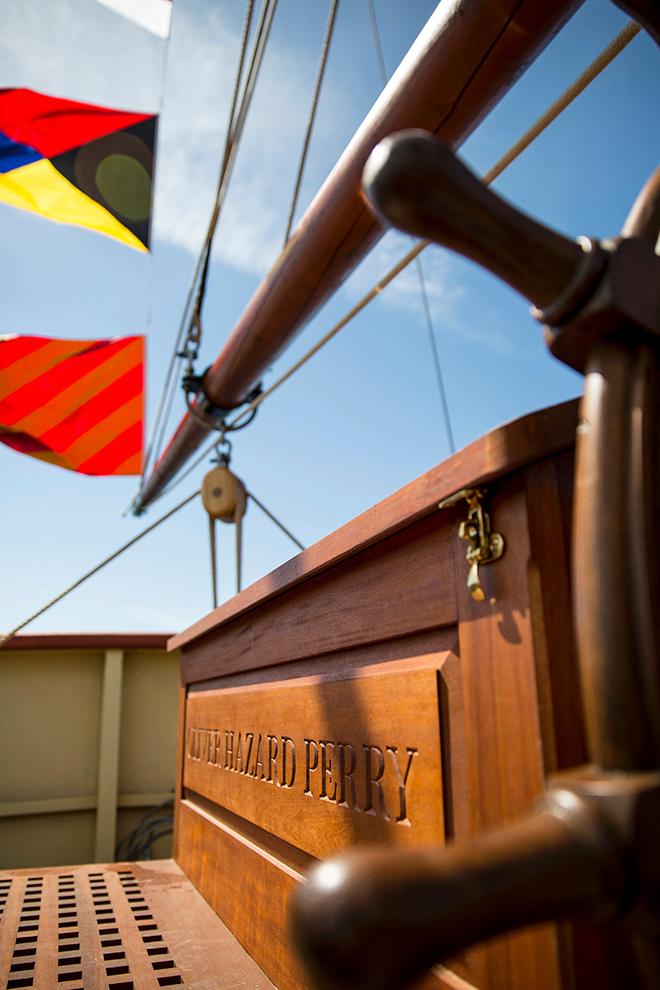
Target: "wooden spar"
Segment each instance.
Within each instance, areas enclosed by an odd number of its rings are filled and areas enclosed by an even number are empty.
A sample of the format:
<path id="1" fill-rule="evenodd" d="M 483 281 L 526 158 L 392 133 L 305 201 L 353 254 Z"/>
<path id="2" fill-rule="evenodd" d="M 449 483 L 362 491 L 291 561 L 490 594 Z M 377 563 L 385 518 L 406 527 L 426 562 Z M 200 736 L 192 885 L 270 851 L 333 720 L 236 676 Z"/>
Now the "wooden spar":
<path id="1" fill-rule="evenodd" d="M 402 128 L 419 127 L 443 137 L 453 148 L 461 144 L 581 4 L 583 0 L 503 0 L 494 4 L 488 0 L 442 0 L 309 207 L 280 257 L 255 293 L 204 380 L 206 399 L 221 411 L 238 407 L 256 381 L 333 292 L 337 289 L 385 231 L 365 206 L 360 189 L 361 171 L 372 149 L 383 137 Z M 210 427 L 190 413 L 186 414 L 136 500 L 134 510 L 138 514 L 157 497 L 209 434 Z"/>

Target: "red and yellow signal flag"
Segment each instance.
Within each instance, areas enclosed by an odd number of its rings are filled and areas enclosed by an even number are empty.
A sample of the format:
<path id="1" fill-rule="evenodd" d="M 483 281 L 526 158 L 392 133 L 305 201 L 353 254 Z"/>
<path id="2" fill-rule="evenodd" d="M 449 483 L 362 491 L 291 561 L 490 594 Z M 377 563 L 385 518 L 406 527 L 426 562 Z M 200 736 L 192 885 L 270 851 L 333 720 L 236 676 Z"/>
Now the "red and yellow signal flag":
<path id="1" fill-rule="evenodd" d="M 0 441 L 15 450 L 80 473 L 91 475 L 137 475 L 142 469 L 144 386 L 144 337 L 138 336 L 100 340 L 60 340 L 42 337 L 13 335 L 0 337 Z"/>
<path id="2" fill-rule="evenodd" d="M 117 239 L 142 251 L 149 249 L 154 151 L 157 119 L 155 115 L 128 112 L 51 97 L 28 89 L 0 89 L 0 202 L 35 212 L 56 221 L 87 227 Z"/>

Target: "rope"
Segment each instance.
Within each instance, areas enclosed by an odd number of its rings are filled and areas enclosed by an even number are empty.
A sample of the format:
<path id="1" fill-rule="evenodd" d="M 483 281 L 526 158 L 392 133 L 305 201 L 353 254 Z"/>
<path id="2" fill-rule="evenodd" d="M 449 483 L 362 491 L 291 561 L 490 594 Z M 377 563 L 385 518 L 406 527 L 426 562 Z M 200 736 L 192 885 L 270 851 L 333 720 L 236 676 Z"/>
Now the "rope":
<path id="1" fill-rule="evenodd" d="M 455 453 L 456 449 L 447 395 L 440 360 L 436 337 L 431 312 L 421 258 L 417 257 L 415 262 L 420 284 L 420 292 L 427 330 L 433 361 L 443 415 L 444 423 L 448 444 L 451 454 Z"/>
<path id="2" fill-rule="evenodd" d="M 161 57 L 161 73 L 158 104 L 159 124 L 162 119 L 165 101 L 165 95 L 169 66 L 170 41 L 172 30 L 172 19 L 174 12 L 172 12 L 169 25 L 167 38 L 163 42 Z M 145 333 L 150 334 L 153 323 L 153 306 L 155 275 L 155 264 L 153 252 L 150 252 L 149 277 L 147 292 L 147 301 L 145 325 Z M 153 440 L 153 432 L 152 439 L 144 458 L 142 474 L 142 481 L 146 473 Z M 155 195 L 153 195 L 153 205 L 150 228 L 153 233 L 155 226 L 156 208 Z M 153 190 L 157 188 L 158 158 L 154 157 Z M 159 416 L 162 403 L 162 394 L 159 406 Z"/>
<path id="3" fill-rule="evenodd" d="M 159 403 L 151 438 L 145 458 L 142 479 L 144 481 L 152 455 L 162 447 L 165 431 L 169 418 L 176 389 L 177 378 L 176 369 L 184 333 L 189 317 L 189 311 L 195 292 L 211 227 L 210 221 L 204 243 L 199 253 L 187 292 L 183 310 Z M 247 0 L 236 78 L 228 122 L 222 163 L 217 188 L 219 189 L 235 114 L 236 95 L 242 75 L 248 38 L 253 14 L 254 0 Z"/>
<path id="4" fill-rule="evenodd" d="M 440 400 L 449 449 L 452 454 L 456 451 L 449 407 L 440 360 L 435 330 L 432 317 L 421 258 L 417 257 L 416 264 L 423 313 L 431 350 L 435 374 Z M 375 8 L 374 0 L 368 0 L 368 4 L 373 40 L 383 89 L 387 83 L 387 75 L 380 33 Z"/>
<path id="5" fill-rule="evenodd" d="M 214 610 L 218 604 L 218 588 L 217 565 L 216 527 L 216 521 L 213 517 L 209 516 L 209 538 L 212 587 L 212 600 Z"/>
<path id="6" fill-rule="evenodd" d="M 631 20 L 613 40 L 594 60 L 587 68 L 536 121 L 483 178 L 484 184 L 489 185 L 535 140 L 609 65 L 627 46 L 641 30 L 640 24 Z"/>
<path id="7" fill-rule="evenodd" d="M 145 536 L 157 528 L 199 495 L 199 490 L 197 490 L 175 506 L 111 554 L 105 558 L 89 571 L 31 615 L 16 626 L 8 633 L 0 636 L 0 647 L 7 643 L 20 631 L 80 586 L 99 571 L 141 540 Z"/>
<path id="8" fill-rule="evenodd" d="M 289 212 L 284 240 L 285 246 L 290 236 L 307 158 L 312 132 L 315 121 L 319 98 L 332 38 L 339 0 L 331 0 L 328 17 L 310 109 L 297 173 Z"/>
<path id="9" fill-rule="evenodd" d="M 488 186 L 528 147 L 625 48 L 640 31 L 639 25 L 631 21 L 576 80 L 485 175 L 482 181 Z M 227 430 L 234 427 L 260 405 L 328 343 L 419 255 L 432 242 L 420 241 L 412 248 L 310 349 L 267 389 L 258 396 L 226 425 Z M 199 495 L 198 489 L 106 558 L 41 608 L 0 638 L 0 648 L 20 631 L 151 532 Z M 252 493 L 248 493 L 258 507 L 301 549 L 306 548 Z M 167 491 L 172 491 L 216 446 L 219 442 L 215 439 Z"/>
<path id="10" fill-rule="evenodd" d="M 231 170 L 263 56 L 266 41 L 269 35 L 277 0 L 265 0 L 256 34 L 256 40 L 245 89 L 238 109 L 240 88 L 246 61 L 247 49 L 254 9 L 254 0 L 247 0 L 238 62 L 214 204 L 203 244 L 198 256 L 188 290 L 157 412 L 151 439 L 145 458 L 142 479 L 143 484 L 150 463 L 161 449 L 177 388 L 177 369 L 182 359 L 181 350 L 184 334 L 189 332 L 191 325 L 199 311 L 205 290 L 211 247 L 226 190 L 228 175 Z"/>
<path id="11" fill-rule="evenodd" d="M 235 522 L 235 552 L 236 574 L 236 591 L 237 595 L 241 591 L 242 583 L 242 530 L 243 514 L 242 512 L 237 515 Z"/>
<path id="12" fill-rule="evenodd" d="M 620 53 L 640 31 L 639 25 L 631 21 L 578 78 L 498 161 L 483 177 L 484 184 L 489 185 L 527 149 L 533 142 Z M 228 428 L 233 427 L 264 401 L 310 360 L 362 311 L 413 261 L 433 242 L 423 240 L 416 243 L 330 330 L 281 376 L 250 403 L 233 419 L 226 424 Z"/>
<path id="13" fill-rule="evenodd" d="M 619 34 L 596 58 L 578 78 L 538 119 L 483 177 L 484 184 L 489 185 L 525 151 L 550 125 L 602 72 L 625 48 L 639 32 L 640 28 L 636 22 L 630 21 Z M 364 309 L 404 270 L 429 246 L 431 242 L 423 240 L 413 246 L 319 341 L 276 381 L 251 402 L 235 417 L 226 424 L 227 429 L 233 428 L 242 421 L 309 361 Z M 165 491 L 170 492 L 202 462 L 215 447 L 215 439 Z"/>
<path id="14" fill-rule="evenodd" d="M 296 538 L 288 528 L 251 492 L 247 492 L 248 497 L 252 499 L 257 506 L 300 550 L 305 550 L 306 548 L 304 544 Z"/>

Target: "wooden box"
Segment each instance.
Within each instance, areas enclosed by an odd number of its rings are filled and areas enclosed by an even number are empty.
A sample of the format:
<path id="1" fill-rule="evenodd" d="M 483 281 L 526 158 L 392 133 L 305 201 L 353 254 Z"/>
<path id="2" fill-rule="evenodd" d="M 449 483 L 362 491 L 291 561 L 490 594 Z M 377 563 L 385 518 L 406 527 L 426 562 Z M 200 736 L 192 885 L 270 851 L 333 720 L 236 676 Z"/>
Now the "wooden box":
<path id="1" fill-rule="evenodd" d="M 175 858 L 206 900 L 277 987 L 288 990 L 306 985 L 287 940 L 287 901 L 294 886 L 313 862 L 354 843 L 445 844 L 517 817 L 535 801 L 548 773 L 583 761 L 584 745 L 572 638 L 569 582 L 570 519 L 576 403 L 532 414 L 492 432 L 279 568 L 172 640 L 170 646 L 183 652 Z M 451 988 L 558 989 L 573 964 L 571 933 L 546 925 L 492 942 L 433 972 L 423 985 Z M 481 569 L 487 600 L 476 602 L 467 590 L 466 543 L 457 537 L 466 503 L 440 512 L 438 502 L 462 488 L 485 487 L 493 527 L 505 537 L 504 557 Z"/>

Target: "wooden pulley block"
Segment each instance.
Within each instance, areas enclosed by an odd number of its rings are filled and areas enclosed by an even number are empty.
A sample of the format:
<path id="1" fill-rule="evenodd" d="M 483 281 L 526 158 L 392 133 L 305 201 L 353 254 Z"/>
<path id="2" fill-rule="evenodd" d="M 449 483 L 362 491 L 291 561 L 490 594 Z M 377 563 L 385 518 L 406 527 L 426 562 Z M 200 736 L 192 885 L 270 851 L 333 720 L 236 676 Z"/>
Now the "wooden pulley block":
<path id="1" fill-rule="evenodd" d="M 210 518 L 232 523 L 242 518 L 246 511 L 247 495 L 243 482 L 227 466 L 217 466 L 207 473 L 203 480 L 201 488 L 201 496 L 204 507 Z"/>

